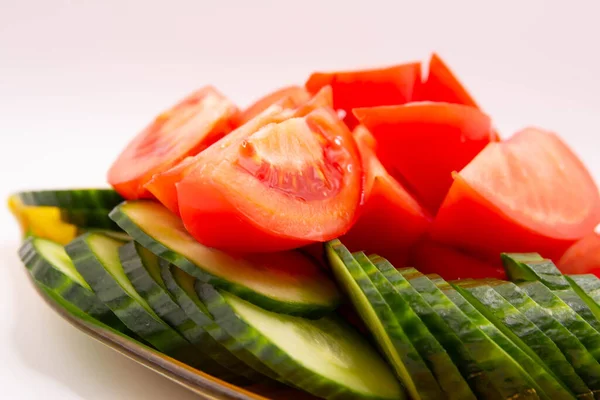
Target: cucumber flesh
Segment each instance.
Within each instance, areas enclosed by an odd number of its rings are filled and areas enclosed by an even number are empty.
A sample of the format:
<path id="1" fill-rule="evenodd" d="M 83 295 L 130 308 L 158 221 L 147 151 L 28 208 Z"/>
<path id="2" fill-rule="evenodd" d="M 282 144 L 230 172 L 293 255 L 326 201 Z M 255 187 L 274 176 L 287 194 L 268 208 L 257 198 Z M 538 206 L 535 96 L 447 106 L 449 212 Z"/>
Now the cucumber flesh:
<path id="1" fill-rule="evenodd" d="M 565 398 L 574 398 L 573 394 L 593 398 L 591 392 L 556 345 L 549 337 L 498 293 L 484 283 L 466 283 L 458 281 L 453 283 L 456 290 L 505 335 L 540 366 L 546 370 L 547 374 L 554 378 L 550 383 L 537 380 L 545 391 L 552 399 Z"/>
<path id="2" fill-rule="evenodd" d="M 338 240 L 332 240 L 325 245 L 327 258 L 337 280 L 348 295 L 354 307 L 370 331 L 379 347 L 389 362 L 393 367 L 397 377 L 403 384 L 411 398 L 418 399 L 428 399 L 443 398 L 443 393 L 431 371 L 399 324 L 396 316 L 377 289 L 346 247 Z"/>
<path id="3" fill-rule="evenodd" d="M 362 251 L 351 254 L 371 281 L 395 315 L 396 319 L 408 337 L 435 377 L 444 393 L 444 399 L 475 399 L 474 395 L 455 364 L 444 348 L 413 309 L 410 304 L 395 288 L 375 266 Z"/>
<path id="4" fill-rule="evenodd" d="M 266 309 L 287 314 L 317 317 L 335 309 L 341 300 L 341 296 L 335 285 L 310 258 L 296 251 L 256 255 L 244 258 L 232 256 L 224 252 L 204 246 L 191 237 L 185 229 L 181 220 L 160 204 L 148 201 L 134 201 L 121 204 L 111 212 L 111 218 L 139 243 L 158 256 L 167 260 L 200 280 L 224 289 Z M 281 267 L 288 262 L 302 264 L 301 270 L 287 271 Z"/>
<path id="5" fill-rule="evenodd" d="M 335 317 L 325 317 L 315 320 L 271 312 L 258 307 L 232 294 L 217 290 L 208 284 L 198 284 L 197 289 L 202 300 L 215 318 L 216 323 L 233 336 L 239 343 L 280 373 L 283 379 L 316 396 L 331 399 L 403 399 L 402 388 L 386 364 L 375 350 L 359 334 Z"/>
<path id="6" fill-rule="evenodd" d="M 70 190 L 54 190 L 30 191 L 18 193 L 17 195 L 23 204 L 29 206 L 48 206 L 66 209 L 97 209 L 106 210 L 107 213 L 124 200 L 117 192 L 111 189 L 72 189 Z"/>

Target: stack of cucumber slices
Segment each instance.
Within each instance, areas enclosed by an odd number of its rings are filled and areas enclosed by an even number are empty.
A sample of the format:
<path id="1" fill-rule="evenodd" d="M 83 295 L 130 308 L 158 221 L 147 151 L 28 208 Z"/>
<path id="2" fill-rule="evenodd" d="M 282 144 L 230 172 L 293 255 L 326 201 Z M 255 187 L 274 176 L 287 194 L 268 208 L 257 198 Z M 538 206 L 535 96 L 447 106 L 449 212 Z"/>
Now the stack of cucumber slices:
<path id="1" fill-rule="evenodd" d="M 21 224 L 25 237 L 19 254 L 39 288 L 63 306 L 217 378 L 241 386 L 277 381 L 324 399 L 600 399 L 600 279 L 593 275 L 562 275 L 553 263 L 537 254 L 501 254 L 510 282 L 494 279 L 449 281 L 408 268 L 397 269 L 381 256 L 349 251 L 338 239 L 324 244 L 329 269 L 325 270 L 310 257 L 297 251 L 248 256 L 233 255 L 201 245 L 187 233 L 180 219 L 158 203 L 147 201 L 125 201 L 110 189 L 24 192 L 10 197 L 10 207 Z M 367 328 L 365 335 L 344 320 L 335 309 L 344 302 L 352 304 Z M 303 270 L 285 268 L 290 259 Z"/>

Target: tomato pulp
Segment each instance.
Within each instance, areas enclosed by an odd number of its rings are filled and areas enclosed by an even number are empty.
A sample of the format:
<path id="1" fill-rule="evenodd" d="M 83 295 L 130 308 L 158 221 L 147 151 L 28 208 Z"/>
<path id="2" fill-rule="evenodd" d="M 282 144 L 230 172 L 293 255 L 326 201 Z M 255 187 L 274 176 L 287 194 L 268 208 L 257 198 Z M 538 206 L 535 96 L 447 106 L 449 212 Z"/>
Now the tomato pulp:
<path id="1" fill-rule="evenodd" d="M 253 104 L 243 111 L 240 120 L 240 124 L 245 123 L 252 119 L 274 104 L 285 103 L 288 108 L 295 108 L 309 101 L 311 97 L 310 93 L 303 87 L 299 86 L 287 86 L 274 91 L 255 101 Z"/>

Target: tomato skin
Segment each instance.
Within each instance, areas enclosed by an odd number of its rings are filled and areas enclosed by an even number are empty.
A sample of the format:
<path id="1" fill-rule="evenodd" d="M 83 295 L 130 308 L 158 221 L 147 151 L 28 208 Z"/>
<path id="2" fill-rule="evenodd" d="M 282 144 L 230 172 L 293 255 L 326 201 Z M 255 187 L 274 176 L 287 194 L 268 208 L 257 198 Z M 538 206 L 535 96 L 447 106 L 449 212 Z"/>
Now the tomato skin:
<path id="1" fill-rule="evenodd" d="M 357 221 L 346 235 L 339 239 L 352 251 L 364 251 L 368 253 L 374 253 L 387 258 L 391 261 L 404 263 L 408 249 L 426 232 L 431 222 L 431 218 L 427 213 L 407 191 L 404 187 L 388 174 L 375 155 L 375 140 L 367 129 L 360 125 L 355 129 L 354 134 L 361 156 L 365 178 L 363 203 L 358 212 L 359 216 Z"/>
<path id="2" fill-rule="evenodd" d="M 560 270 L 565 274 L 586 274 L 590 273 L 600 277 L 600 236 L 595 232 L 578 241 L 569 248 L 563 255 L 557 263 Z"/>
<path id="3" fill-rule="evenodd" d="M 430 240 L 423 240 L 412 249 L 410 257 L 410 265 L 416 268 L 421 272 L 425 274 L 435 273 L 447 280 L 466 279 L 464 278 L 480 279 L 489 278 L 506 279 L 506 275 L 504 270 L 501 265 L 499 255 L 496 263 L 483 261 L 459 250 L 440 244 Z"/>
<path id="4" fill-rule="evenodd" d="M 244 143 L 238 143 L 212 154 L 197 168 L 176 185 L 181 216 L 187 230 L 200 242 L 207 246 L 238 253 L 268 252 L 296 248 L 311 243 L 330 240 L 346 232 L 354 221 L 360 198 L 362 174 L 358 152 L 351 134 L 331 109 L 317 109 L 306 116 L 293 118 L 278 124 L 272 124 L 259 131 L 261 140 L 266 140 L 280 130 L 284 124 L 304 124 L 314 132 L 320 131 L 331 140 L 335 137 L 340 150 L 344 155 L 343 161 L 348 163 L 346 167 L 340 168 L 342 179 L 339 192 L 331 198 L 302 201 L 267 185 L 241 168 L 239 162 L 245 143 L 251 143 L 254 137 L 248 136 Z M 285 147 L 280 149 L 273 144 L 273 158 L 281 158 L 279 151 L 288 151 Z"/>
<path id="5" fill-rule="evenodd" d="M 245 123 L 257 116 L 270 106 L 282 102 L 286 105 L 286 108 L 296 108 L 309 101 L 311 97 L 310 93 L 303 87 L 299 86 L 286 86 L 270 93 L 257 100 L 250 106 L 244 110 L 240 118 L 240 125 Z"/>
<path id="6" fill-rule="evenodd" d="M 108 175 L 108 181 L 125 199 L 154 198 L 144 186 L 155 174 L 168 170 L 187 157 L 197 154 L 228 133 L 237 125 L 239 114 L 238 108 L 212 86 L 206 86 L 190 95 L 159 116 L 130 142 L 110 168 Z"/>
<path id="7" fill-rule="evenodd" d="M 588 172 L 574 154 L 555 135 L 535 129 L 528 129 L 520 132 L 506 142 L 491 144 L 454 178 L 454 182 L 435 219 L 432 228 L 432 237 L 437 241 L 472 251 L 485 257 L 495 257 L 501 252 L 538 252 L 547 258 L 558 259 L 569 246 L 592 231 L 600 220 L 600 199 L 597 188 Z M 557 191 L 569 193 L 568 197 L 555 195 Z"/>
<path id="8" fill-rule="evenodd" d="M 421 64 L 416 62 L 397 65 L 385 68 L 349 71 L 323 72 L 316 72 L 311 75 L 305 84 L 309 92 L 315 93 L 326 85 L 332 86 L 334 108 L 344 110 L 346 114 L 344 121 L 351 130 L 359 123 L 352 113 L 352 108 L 400 104 L 412 101 L 415 88 L 419 86 L 421 81 Z"/>
<path id="9" fill-rule="evenodd" d="M 466 165 L 492 140 L 492 127 L 490 118 L 475 108 L 461 105 L 445 103 L 429 103 L 423 102 L 397 106 L 389 106 L 355 109 L 354 112 L 359 121 L 369 129 L 379 144 L 377 154 L 388 171 L 399 181 L 405 181 L 414 192 L 417 198 L 431 213 L 435 214 L 452 184 L 452 172 L 460 170 Z"/>

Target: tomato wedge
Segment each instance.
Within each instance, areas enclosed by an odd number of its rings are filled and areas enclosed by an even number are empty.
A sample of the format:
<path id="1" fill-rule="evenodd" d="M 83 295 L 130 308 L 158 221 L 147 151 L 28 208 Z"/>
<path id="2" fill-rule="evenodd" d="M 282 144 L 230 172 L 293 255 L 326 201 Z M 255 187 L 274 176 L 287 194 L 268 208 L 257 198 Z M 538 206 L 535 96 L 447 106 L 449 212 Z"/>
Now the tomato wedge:
<path id="1" fill-rule="evenodd" d="M 433 237 L 439 241 L 469 249 L 495 258 L 501 252 L 538 252 L 547 258 L 558 259 L 570 244 L 590 233 L 600 221 L 600 197 L 596 185 L 582 163 L 568 147 L 554 134 L 531 127 L 518 133 L 507 141 L 489 144 L 474 160 L 455 176 L 454 182 L 433 223 Z"/>
<path id="2" fill-rule="evenodd" d="M 351 130 L 359 123 L 352 113 L 352 108 L 363 107 L 369 107 L 385 105 L 403 104 L 412 100 L 415 89 L 421 83 L 421 63 L 415 62 L 377 69 L 329 72 L 317 72 L 312 74 L 305 84 L 309 92 L 315 93 L 325 86 L 330 85 L 333 91 L 334 108 L 344 110 L 346 114 L 344 121 Z"/>
<path id="3" fill-rule="evenodd" d="M 590 273 L 600 277 L 600 236 L 596 233 L 592 233 L 575 243 L 566 251 L 557 264 L 560 270 L 565 274 L 585 274 Z"/>
<path id="4" fill-rule="evenodd" d="M 409 188 L 413 190 L 417 199 L 434 215 L 446 195 L 452 183 L 452 172 L 460 170 L 472 160 L 490 141 L 492 136 L 492 126 L 490 118 L 475 108 L 456 104 L 423 102 L 397 106 L 389 106 L 355 109 L 354 113 L 360 122 L 370 130 L 379 144 L 377 152 L 383 164 L 397 180 L 405 181 Z"/>
<path id="5" fill-rule="evenodd" d="M 310 93 L 303 87 L 299 86 L 287 86 L 272 92 L 257 100 L 243 112 L 240 118 L 240 124 L 246 123 L 264 111 L 270 106 L 285 101 L 287 108 L 296 108 L 309 101 L 311 97 Z"/>
<path id="6" fill-rule="evenodd" d="M 483 261 L 459 250 L 448 247 L 430 240 L 425 240 L 420 242 L 412 249 L 410 259 L 410 265 L 416 268 L 424 274 L 435 273 L 447 280 L 463 279 L 467 278 L 478 279 L 489 278 L 506 279 L 505 271 L 501 265 L 499 255 L 498 262 L 494 263 Z"/>
<path id="7" fill-rule="evenodd" d="M 354 136 L 360 152 L 365 177 L 363 193 L 363 204 L 359 210 L 359 216 L 357 221 L 350 231 L 340 239 L 351 251 L 366 251 L 370 253 L 376 253 L 395 262 L 403 258 L 409 249 L 428 229 L 431 219 L 427 213 L 405 189 L 402 185 L 389 175 L 375 155 L 375 140 L 367 129 L 359 125 L 354 131 Z"/>
<path id="8" fill-rule="evenodd" d="M 108 173 L 108 181 L 125 199 L 153 198 L 144 185 L 156 174 L 165 171 L 189 156 L 197 154 L 228 133 L 236 126 L 239 113 L 237 107 L 214 88 L 207 86 L 193 93 L 182 101 L 160 115 L 147 127 L 133 139 L 113 164 Z"/>
<path id="9" fill-rule="evenodd" d="M 264 126 L 240 141 L 214 152 L 206 151 L 211 157 L 203 157 L 203 163 L 186 176 L 177 186 L 180 213 L 187 230 L 200 242 L 208 246 L 236 252 L 265 252 L 295 248 L 314 242 L 330 240 L 345 233 L 354 221 L 362 190 L 362 174 L 359 154 L 351 134 L 332 109 L 320 108 L 303 117 L 296 117 Z"/>

